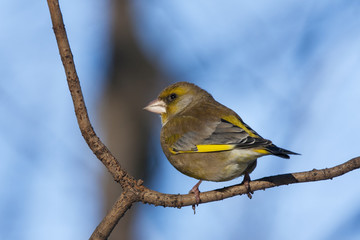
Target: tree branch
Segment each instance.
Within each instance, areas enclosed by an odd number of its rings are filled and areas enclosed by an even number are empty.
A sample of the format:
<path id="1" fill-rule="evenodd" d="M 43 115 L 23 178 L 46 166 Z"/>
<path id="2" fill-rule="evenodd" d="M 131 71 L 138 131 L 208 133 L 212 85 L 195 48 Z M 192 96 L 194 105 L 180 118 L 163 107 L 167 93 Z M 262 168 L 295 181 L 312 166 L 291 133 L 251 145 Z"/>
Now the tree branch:
<path id="1" fill-rule="evenodd" d="M 252 191 L 264 190 L 266 189 L 284 185 L 299 183 L 310 182 L 332 179 L 356 169 L 360 169 L 360 157 L 356 157 L 344 163 L 334 167 L 317 170 L 316 169 L 309 171 L 285 174 L 267 177 L 256 180 L 250 181 L 250 187 Z M 194 194 L 179 195 L 169 194 L 164 194 L 145 188 L 144 188 L 140 196 L 142 202 L 155 205 L 160 205 L 166 207 L 177 207 L 190 206 L 196 203 Z M 201 203 L 211 202 L 221 200 L 238 195 L 247 194 L 247 188 L 242 184 L 238 184 L 232 186 L 201 193 L 200 195 Z"/>
<path id="2" fill-rule="evenodd" d="M 83 136 L 89 147 L 97 157 L 106 167 L 113 177 L 115 181 L 119 182 L 124 189 L 129 183 L 133 183 L 136 181 L 127 172 L 122 169 L 119 163 L 104 144 L 101 141 L 97 136 L 90 122 L 83 96 L 78 76 L 76 70 L 72 54 L 68 40 L 58 0 L 47 0 L 53 26 L 53 28 L 56 38 L 61 58 L 65 71 L 69 88 L 72 98 L 79 127 Z"/>
<path id="3" fill-rule="evenodd" d="M 167 207 L 179 207 L 194 205 L 196 201 L 194 194 L 177 195 L 160 193 L 149 189 L 142 185 L 142 180 L 136 180 L 124 170 L 116 159 L 96 135 L 90 122 L 84 101 L 79 81 L 65 29 L 59 5 L 58 0 L 47 0 L 60 55 L 65 71 L 69 88 L 73 102 L 78 124 L 82 134 L 89 147 L 97 157 L 105 166 L 113 177 L 115 181 L 119 182 L 124 191 L 108 213 L 92 234 L 91 239 L 107 239 L 113 229 L 121 218 L 132 205 L 134 202 L 140 202 Z M 250 187 L 252 191 L 261 190 L 278 186 L 304 182 L 319 181 L 333 178 L 339 176 L 356 169 L 360 168 L 360 156 L 337 166 L 328 169 L 314 170 L 305 172 L 286 174 L 263 178 L 250 182 Z M 201 193 L 200 195 L 201 203 L 216 201 L 225 199 L 230 197 L 247 193 L 247 188 L 240 184 L 232 186 Z"/>
<path id="4" fill-rule="evenodd" d="M 98 240 L 107 239 L 110 234 L 120 219 L 132 205 L 136 200 L 137 198 L 133 191 L 123 191 L 118 199 L 102 221 L 101 222 L 96 228 L 90 238 L 92 240 Z"/>

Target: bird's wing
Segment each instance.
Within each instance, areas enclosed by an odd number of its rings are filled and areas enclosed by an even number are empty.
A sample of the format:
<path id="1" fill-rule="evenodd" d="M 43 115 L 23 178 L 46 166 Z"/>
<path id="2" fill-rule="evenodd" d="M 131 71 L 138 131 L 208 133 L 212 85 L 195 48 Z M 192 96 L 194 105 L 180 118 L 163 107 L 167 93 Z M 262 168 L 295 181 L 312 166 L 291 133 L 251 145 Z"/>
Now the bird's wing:
<path id="1" fill-rule="evenodd" d="M 170 150 L 174 153 L 207 152 L 212 152 L 225 151 L 237 148 L 247 149 L 252 148 L 259 148 L 260 153 L 267 154 L 268 152 L 262 148 L 271 144 L 271 141 L 262 138 L 239 118 L 235 116 L 228 116 L 210 123 L 204 124 L 195 130 L 193 129 L 188 131 L 180 137 L 171 145 Z"/>

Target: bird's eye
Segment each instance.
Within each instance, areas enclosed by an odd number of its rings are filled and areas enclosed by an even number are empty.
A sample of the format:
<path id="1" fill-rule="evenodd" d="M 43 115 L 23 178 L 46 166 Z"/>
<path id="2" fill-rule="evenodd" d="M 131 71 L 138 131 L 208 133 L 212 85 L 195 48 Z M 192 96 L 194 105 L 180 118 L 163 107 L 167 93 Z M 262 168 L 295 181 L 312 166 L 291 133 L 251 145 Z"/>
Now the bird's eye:
<path id="1" fill-rule="evenodd" d="M 170 102 L 177 98 L 177 95 L 174 93 L 173 93 L 169 95 L 168 98 L 168 99 Z"/>

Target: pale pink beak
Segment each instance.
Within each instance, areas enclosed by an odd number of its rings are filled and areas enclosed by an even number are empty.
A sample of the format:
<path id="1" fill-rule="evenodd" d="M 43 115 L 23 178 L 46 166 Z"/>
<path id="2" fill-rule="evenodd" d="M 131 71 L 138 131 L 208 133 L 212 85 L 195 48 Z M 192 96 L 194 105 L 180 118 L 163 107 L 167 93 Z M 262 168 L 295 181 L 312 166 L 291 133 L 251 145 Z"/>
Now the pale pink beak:
<path id="1" fill-rule="evenodd" d="M 157 99 L 155 99 L 155 100 L 149 103 L 144 109 L 151 112 L 159 114 L 166 113 L 166 105 L 164 101 Z"/>

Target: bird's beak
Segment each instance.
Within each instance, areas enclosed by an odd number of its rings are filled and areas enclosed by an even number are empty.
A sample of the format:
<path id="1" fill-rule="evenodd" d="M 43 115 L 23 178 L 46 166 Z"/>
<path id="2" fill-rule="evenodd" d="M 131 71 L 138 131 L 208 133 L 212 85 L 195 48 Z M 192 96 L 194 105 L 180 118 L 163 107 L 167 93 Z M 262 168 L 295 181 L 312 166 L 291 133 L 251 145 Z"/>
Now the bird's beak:
<path id="1" fill-rule="evenodd" d="M 155 99 L 155 100 L 149 103 L 144 109 L 151 112 L 159 114 L 166 113 L 166 105 L 164 101 L 157 99 Z"/>

